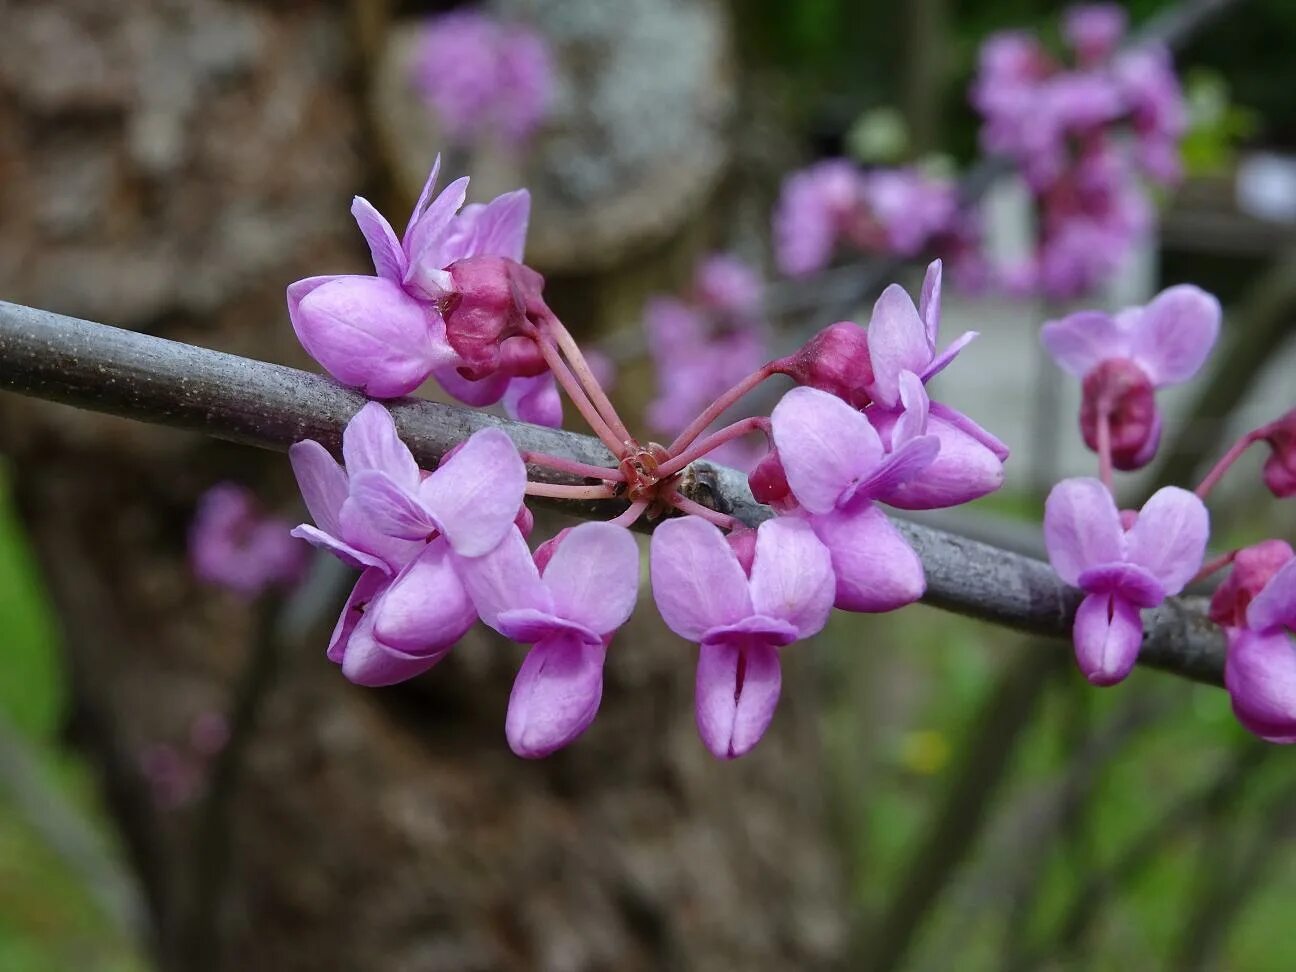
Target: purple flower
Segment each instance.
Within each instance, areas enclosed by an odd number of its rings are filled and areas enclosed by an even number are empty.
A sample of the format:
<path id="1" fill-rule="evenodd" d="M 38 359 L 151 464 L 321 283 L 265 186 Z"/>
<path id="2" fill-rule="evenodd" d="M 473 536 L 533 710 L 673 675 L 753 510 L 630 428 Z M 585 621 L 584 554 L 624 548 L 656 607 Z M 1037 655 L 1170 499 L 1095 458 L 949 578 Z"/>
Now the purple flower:
<path id="1" fill-rule="evenodd" d="M 1076 615 L 1073 633 L 1078 665 L 1088 680 L 1097 685 L 1112 685 L 1124 679 L 1136 661 L 1143 635 L 1139 609 L 1156 606 L 1168 596 L 1179 593 L 1200 568 L 1209 534 L 1209 516 L 1203 503 L 1194 494 L 1175 487 L 1164 487 L 1152 495 L 1127 531 L 1108 489 L 1096 479 L 1078 478 L 1058 482 L 1047 499 L 1044 522 L 1045 538 L 1051 564 L 1063 581 L 1083 590 L 1086 595 Z"/>
<path id="2" fill-rule="evenodd" d="M 1163 184 L 1174 184 L 1182 175 L 1178 144 L 1188 126 L 1188 113 L 1182 89 L 1175 72 L 1169 51 L 1164 46 L 1152 45 L 1125 52 L 1116 58 L 1113 65 L 1113 74 L 1130 111 L 1130 120 L 1137 139 L 1136 154 L 1142 168 L 1153 179 Z"/>
<path id="3" fill-rule="evenodd" d="M 807 276 L 828 267 L 845 224 L 854 218 L 864 192 L 864 178 L 855 165 L 844 159 L 833 159 L 820 162 L 792 174 L 785 179 L 775 211 L 773 231 L 776 263 L 781 273 L 794 277 Z"/>
<path id="4" fill-rule="evenodd" d="M 440 162 L 438 156 L 402 238 L 398 241 L 391 225 L 365 200 L 356 196 L 351 210 L 368 244 L 377 275 L 336 275 L 307 278 L 291 284 L 287 291 L 289 314 L 295 331 L 305 350 L 337 380 L 377 398 L 397 397 L 413 391 L 435 370 L 453 369 L 459 362 L 438 328 L 438 310 L 432 303 L 452 292 L 454 283 L 450 268 L 461 260 L 488 255 L 520 261 L 529 215 L 529 196 L 525 189 L 502 195 L 488 204 L 469 206 L 459 213 L 467 192 L 468 178 L 459 179 L 433 198 Z"/>
<path id="5" fill-rule="evenodd" d="M 456 571 L 460 558 L 487 553 L 512 531 L 525 488 L 525 467 L 507 435 L 493 428 L 477 432 L 430 475 L 424 477 L 383 406 L 370 402 L 348 424 L 343 437 L 344 469 L 313 439 L 297 443 L 289 450 L 293 468 L 315 525 L 301 524 L 292 533 L 364 570 L 344 608 L 329 644 L 328 655 L 351 681 L 367 685 L 386 685 L 413 677 L 439 661 L 476 619 L 476 613 Z"/>
<path id="6" fill-rule="evenodd" d="M 916 257 L 939 235 L 951 231 L 960 218 L 957 188 L 952 180 L 933 178 L 913 168 L 875 169 L 864 176 L 863 196 L 870 218 L 880 228 L 882 236 L 880 249 L 905 257 Z"/>
<path id="7" fill-rule="evenodd" d="M 250 490 L 232 483 L 221 483 L 212 487 L 200 498 L 189 534 L 189 551 L 191 567 L 199 580 L 225 587 L 245 597 L 254 597 L 270 586 L 291 586 L 300 580 L 307 563 L 307 549 L 290 535 L 288 523 L 264 513 Z"/>
<path id="8" fill-rule="evenodd" d="M 1104 61 L 1112 55 L 1125 33 L 1128 19 L 1125 10 L 1116 3 L 1098 3 L 1073 6 L 1065 12 L 1063 22 L 1063 35 L 1082 64 L 1092 64 Z"/>
<path id="9" fill-rule="evenodd" d="M 555 71 L 549 47 L 544 37 L 530 28 L 499 21 L 477 10 L 460 10 L 429 19 L 423 33 L 413 73 L 413 82 L 440 120 L 445 136 L 461 144 L 485 136 L 494 136 L 511 145 L 521 145 L 531 138 L 547 117 L 552 98 Z"/>
<path id="10" fill-rule="evenodd" d="M 906 395 L 914 399 L 911 420 L 900 422 L 889 453 L 869 419 L 836 397 L 812 388 L 794 388 L 783 397 L 771 414 L 772 434 L 788 489 L 821 542 L 829 549 L 836 578 L 835 606 L 852 611 L 889 611 L 920 598 L 926 586 L 919 558 L 874 503 L 925 472 L 941 448 L 936 436 L 924 433 L 925 401 L 920 384 L 912 374 L 906 381 Z"/>
<path id="11" fill-rule="evenodd" d="M 753 318 L 760 314 L 765 285 L 758 273 L 746 262 L 731 254 L 715 252 L 699 263 L 695 274 L 694 287 L 697 301 L 702 307 L 729 318 Z"/>
<path id="12" fill-rule="evenodd" d="M 677 634 L 700 645 L 696 682 L 696 719 L 704 744 L 717 758 L 731 759 L 745 754 L 760 740 L 774 715 L 782 684 L 778 649 L 814 635 L 824 627 L 834 599 L 834 575 L 830 554 L 804 521 L 782 518 L 765 521 L 755 534 L 754 545 L 740 535 L 727 540 L 713 524 L 690 516 L 665 522 L 652 535 L 651 576 L 654 598 L 665 623 Z"/>
<path id="13" fill-rule="evenodd" d="M 1153 395 L 1155 389 L 1189 380 L 1203 364 L 1217 337 L 1222 312 L 1215 297 L 1191 285 L 1178 285 L 1163 291 L 1143 308 L 1128 308 L 1114 315 L 1096 311 L 1082 311 L 1044 325 L 1040 338 L 1058 366 L 1083 380 L 1081 427 L 1087 446 L 1097 451 L 1099 422 L 1105 413 L 1110 422 L 1112 457 L 1117 469 L 1137 469 L 1147 464 L 1155 454 L 1161 423 Z"/>
<path id="14" fill-rule="evenodd" d="M 587 522 L 575 527 L 545 549 L 546 562 L 541 572 L 518 531 L 512 530 L 496 548 L 484 556 L 460 562 L 459 570 L 483 622 L 512 640 L 533 645 L 519 671 L 511 693 L 505 727 L 510 747 L 517 755 L 529 758 L 543 757 L 572 742 L 592 723 L 600 704 L 606 648 L 615 630 L 628 620 L 637 598 L 639 567 L 638 547 L 627 529 L 607 523 Z"/>
<path id="15" fill-rule="evenodd" d="M 1273 450 L 1263 466 L 1263 480 L 1271 492 L 1278 498 L 1285 498 L 1296 495 L 1296 409 L 1293 409 L 1261 430 L 1264 438 Z"/>

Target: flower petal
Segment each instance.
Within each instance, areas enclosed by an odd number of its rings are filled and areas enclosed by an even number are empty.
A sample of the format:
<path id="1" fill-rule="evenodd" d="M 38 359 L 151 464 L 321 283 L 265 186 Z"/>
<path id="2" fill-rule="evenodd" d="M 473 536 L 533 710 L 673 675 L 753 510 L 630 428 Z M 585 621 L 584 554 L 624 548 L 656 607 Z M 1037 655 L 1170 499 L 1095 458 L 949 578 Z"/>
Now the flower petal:
<path id="1" fill-rule="evenodd" d="M 374 617 L 372 612 L 366 612 L 359 621 L 347 641 L 341 662 L 342 674 L 355 684 L 371 687 L 387 686 L 408 680 L 428 670 L 448 654 L 448 648 L 425 655 L 412 655 L 397 650 L 379 641 L 374 634 Z"/>
<path id="2" fill-rule="evenodd" d="M 444 246 L 442 256 L 446 265 L 460 259 L 484 255 L 504 257 L 522 263 L 530 211 L 530 194 L 525 188 L 497 196 L 491 203 L 467 205 L 455 220 Z"/>
<path id="3" fill-rule="evenodd" d="M 393 571 L 382 557 L 361 550 L 328 533 L 324 532 L 309 524 L 301 524 L 291 531 L 291 536 L 304 540 L 315 548 L 327 551 L 349 566 L 362 570 L 371 567 L 378 568 L 382 573 L 388 574 Z"/>
<path id="4" fill-rule="evenodd" d="M 883 292 L 874 306 L 868 329 L 868 347 L 874 375 L 869 391 L 874 400 L 887 407 L 895 407 L 899 401 L 899 377 L 904 370 L 920 374 L 932 360 L 933 350 L 927 340 L 927 331 L 911 298 L 898 284 L 891 284 Z"/>
<path id="5" fill-rule="evenodd" d="M 331 636 L 325 657 L 336 664 L 341 664 L 350 636 L 374 599 L 380 595 L 389 582 L 385 567 L 365 570 L 357 580 L 347 598 Z"/>
<path id="6" fill-rule="evenodd" d="M 1142 642 L 1143 630 L 1138 608 L 1118 595 L 1106 594 L 1090 594 L 1082 601 L 1075 617 L 1073 637 L 1079 669 L 1092 684 L 1103 686 L 1113 685 L 1124 679 L 1135 664 Z"/>
<path id="7" fill-rule="evenodd" d="M 871 487 L 870 493 L 876 500 L 902 509 L 932 509 L 959 505 L 990 493 L 1001 487 L 1004 477 L 1003 464 L 992 451 L 979 441 L 936 413 L 938 403 L 932 403 L 933 409 L 928 421 L 926 438 L 936 438 L 940 448 L 919 475 L 906 478 L 891 477 Z M 881 412 L 873 417 L 881 433 L 886 433 L 890 417 Z"/>
<path id="8" fill-rule="evenodd" d="M 1097 311 L 1081 311 L 1057 320 L 1046 322 L 1041 331 L 1041 341 L 1060 369 L 1082 379 L 1092 368 L 1105 359 L 1125 356 L 1128 352 L 1130 338 L 1111 315 Z"/>
<path id="9" fill-rule="evenodd" d="M 1135 564 L 1127 563 L 1114 563 L 1084 569 L 1078 577 L 1077 586 L 1087 593 L 1115 594 L 1141 608 L 1154 607 L 1166 598 L 1165 588 L 1158 579 L 1145 569 Z"/>
<path id="10" fill-rule="evenodd" d="M 902 443 L 925 434 L 929 415 L 930 401 L 920 378 L 912 372 L 903 372 L 900 379 L 900 400 L 902 408 L 890 435 L 890 449 L 894 452 Z"/>
<path id="11" fill-rule="evenodd" d="M 1246 617 L 1248 626 L 1256 631 L 1264 631 L 1280 627 L 1285 627 L 1296 630 L 1296 558 L 1289 561 L 1276 572 L 1255 597 L 1247 609 Z"/>
<path id="12" fill-rule="evenodd" d="M 525 467 L 511 439 L 501 429 L 487 428 L 474 433 L 461 448 L 425 480 L 419 488 L 419 496 L 424 506 L 434 517 L 457 554 L 466 557 L 480 556 L 495 547 L 513 527 L 513 523 L 523 499 L 526 481 Z"/>
<path id="13" fill-rule="evenodd" d="M 700 650 L 696 679 L 695 699 L 697 724 L 702 740 L 712 754 L 721 759 L 731 759 L 744 755 L 760 740 L 772 720 L 781 690 L 781 670 L 777 649 L 753 639 L 745 646 L 703 644 Z"/>
<path id="14" fill-rule="evenodd" d="M 835 598 L 836 586 L 830 551 L 820 542 L 809 524 L 801 519 L 780 517 L 763 522 L 758 528 L 755 552 L 750 578 L 750 593 L 753 609 L 757 614 L 786 621 L 794 627 L 798 638 L 807 638 L 819 632 L 826 622 Z"/>
<path id="15" fill-rule="evenodd" d="M 961 352 L 968 345 L 979 336 L 980 332 L 974 331 L 968 331 L 963 333 L 932 359 L 922 371 L 920 377 L 925 382 L 942 372 Z"/>
<path id="16" fill-rule="evenodd" d="M 364 197 L 354 196 L 351 211 L 369 247 L 377 276 L 401 284 L 405 269 L 406 261 L 401 245 L 388 221 Z"/>
<path id="17" fill-rule="evenodd" d="M 550 558 L 543 572 L 543 581 L 551 595 L 555 614 L 585 626 L 601 635 L 610 633 L 627 621 L 635 606 L 639 584 L 640 562 L 638 547 L 629 530 L 609 523 L 585 522 L 570 530 Z"/>
<path id="18" fill-rule="evenodd" d="M 698 517 L 687 516 L 665 521 L 653 532 L 650 551 L 650 571 L 653 596 L 662 618 L 671 630 L 689 641 L 700 642 L 709 629 L 736 623 L 752 613 L 748 579 L 733 552 L 717 527 Z"/>
<path id="19" fill-rule="evenodd" d="M 396 484 L 386 473 L 376 470 L 363 470 L 351 478 L 351 499 L 376 530 L 387 536 L 413 541 L 426 540 L 439 526 L 413 495 Z"/>
<path id="20" fill-rule="evenodd" d="M 336 536 L 340 533 L 337 520 L 340 509 L 348 494 L 348 478 L 344 470 L 320 443 L 313 440 L 304 440 L 289 447 L 290 462 L 304 501 L 313 521 L 324 533 Z"/>
<path id="21" fill-rule="evenodd" d="M 1241 630 L 1231 632 L 1225 667 L 1225 685 L 1230 695 L 1234 713 L 1245 728 L 1266 741 L 1277 743 L 1296 743 L 1296 648 L 1287 634 L 1282 632 L 1263 634 Z"/>
<path id="22" fill-rule="evenodd" d="M 381 642 L 397 650 L 413 655 L 425 655 L 448 648 L 456 643 L 477 619 L 477 612 L 456 572 L 448 544 L 439 539 L 426 545 L 424 551 L 401 571 L 375 607 L 375 636 Z"/>
<path id="23" fill-rule="evenodd" d="M 499 615 L 507 611 L 526 608 L 552 613 L 551 600 L 521 533 L 515 528 L 492 550 L 480 557 L 457 557 L 455 564 L 456 570 L 483 622 L 499 631 Z"/>
<path id="24" fill-rule="evenodd" d="M 573 637 L 556 637 L 540 642 L 527 655 L 517 675 L 509 700 L 505 729 L 510 748 L 524 759 L 544 757 L 568 744 L 586 730 L 596 716 L 601 699 L 606 649 L 602 643 L 590 644 Z"/>
<path id="25" fill-rule="evenodd" d="M 813 529 L 830 552 L 836 583 L 834 606 L 843 610 L 874 613 L 894 610 L 917 600 L 925 593 L 925 576 L 922 564 L 916 553 L 878 507 L 870 505 L 849 512 L 839 511 L 809 518 Z"/>
<path id="26" fill-rule="evenodd" d="M 929 264 L 924 277 L 919 302 L 919 315 L 922 320 L 929 349 L 934 352 L 938 337 L 941 313 L 942 275 L 942 260 L 936 259 Z"/>
<path id="27" fill-rule="evenodd" d="M 1197 372 L 1209 354 L 1217 338 L 1221 319 L 1220 303 L 1214 296 L 1192 285 L 1179 285 L 1164 290 L 1144 308 L 1133 331 L 1131 355 L 1157 387 L 1185 381 Z"/>
<path id="28" fill-rule="evenodd" d="M 530 378 L 515 378 L 509 381 L 503 397 L 505 410 L 512 418 L 552 428 L 561 428 L 563 419 L 562 400 L 554 377 L 550 372 Z"/>
<path id="29" fill-rule="evenodd" d="M 391 415 L 383 405 L 377 402 L 370 402 L 360 409 L 349 421 L 343 433 L 343 456 L 348 474 L 352 476 L 369 469 L 385 473 L 401 488 L 412 491 L 417 488 L 420 481 L 420 472 L 412 453 L 400 438 Z"/>
<path id="30" fill-rule="evenodd" d="M 987 449 L 1002 463 L 1010 457 L 1010 449 L 1006 444 L 965 414 L 940 402 L 932 401 L 929 407 L 929 414 L 953 427 L 982 445 Z M 947 439 L 942 436 L 942 443 Z"/>
<path id="31" fill-rule="evenodd" d="M 500 612 L 496 618 L 497 631 L 511 640 L 524 644 L 535 644 L 554 637 L 574 637 L 591 644 L 603 642 L 602 636 L 579 623 L 566 620 L 551 612 L 529 608 L 518 608 Z"/>
<path id="32" fill-rule="evenodd" d="M 924 475 L 937 458 L 941 448 L 940 440 L 936 435 L 928 434 L 904 441 L 881 462 L 871 474 L 851 487 L 839 502 L 839 506 L 843 508 L 862 499 L 883 499 Z"/>
<path id="33" fill-rule="evenodd" d="M 446 242 L 453 229 L 454 217 L 465 201 L 469 182 L 467 176 L 450 183 L 421 213 L 417 212 L 402 244 L 408 260 L 402 283 L 413 293 L 425 299 L 436 299 L 445 289 L 445 276 L 443 272 L 451 261 L 444 259 L 443 252 Z"/>
<path id="34" fill-rule="evenodd" d="M 1201 567 L 1209 534 L 1209 514 L 1203 502 L 1194 494 L 1178 487 L 1168 486 L 1157 491 L 1144 505 L 1127 537 L 1128 560 L 1149 570 L 1164 586 L 1168 595 L 1178 594 Z"/>
<path id="35" fill-rule="evenodd" d="M 1088 568 L 1126 561 L 1126 540 L 1115 504 L 1110 493 L 1099 480 L 1091 478 L 1073 478 L 1061 481 L 1053 487 L 1046 501 L 1044 520 L 1045 543 L 1051 564 L 1062 580 L 1071 585 L 1077 585 L 1080 574 Z"/>
<path id="36" fill-rule="evenodd" d="M 810 512 L 824 513 L 834 508 L 839 498 L 859 480 L 872 473 L 883 456 L 882 441 L 866 417 L 834 395 L 809 387 L 797 387 L 786 393 L 771 414 L 773 436 L 791 489 L 797 500 Z"/>

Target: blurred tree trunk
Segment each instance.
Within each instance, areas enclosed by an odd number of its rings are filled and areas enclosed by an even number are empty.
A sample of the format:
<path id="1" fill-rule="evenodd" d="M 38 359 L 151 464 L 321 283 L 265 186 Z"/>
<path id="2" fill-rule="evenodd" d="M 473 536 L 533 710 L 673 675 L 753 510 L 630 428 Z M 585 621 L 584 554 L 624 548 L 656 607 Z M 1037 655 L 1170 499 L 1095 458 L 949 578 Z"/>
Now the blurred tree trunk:
<path id="1" fill-rule="evenodd" d="M 174 969 L 777 969 L 822 967 L 840 953 L 844 933 L 838 861 L 826 837 L 810 670 L 789 657 L 785 705 L 763 747 L 738 765 L 715 764 L 696 739 L 692 713 L 693 650 L 665 634 L 647 606 L 613 646 L 601 719 L 575 747 L 543 763 L 525 763 L 509 754 L 501 731 L 508 690 L 522 650 L 484 635 L 468 639 L 452 659 L 418 682 L 389 690 L 353 689 L 322 654 L 333 605 L 306 646 L 282 659 L 230 804 L 232 841 L 221 854 L 230 878 L 217 904 L 195 916 L 195 865 L 210 848 L 195 847 L 194 805 L 159 807 L 140 768 L 141 755 L 158 742 L 183 747 L 196 715 L 227 711 L 259 628 L 255 610 L 192 582 L 185 565 L 184 534 L 197 495 L 232 474 L 292 510 L 293 488 L 285 459 L 9 396 L 0 412 L 0 444 L 12 461 L 13 484 L 61 619 L 74 698 L 70 729 L 96 767 L 157 921 L 159 964 Z M 358 58 L 348 13 L 334 5 L 305 2 L 253 5 L 224 0 L 32 0 L 9 4 L 0 38 L 0 287 L 6 298 L 254 356 L 302 365 L 282 304 L 285 283 L 313 273 L 365 271 L 365 257 L 346 211 L 350 194 L 384 182 L 368 157 Z"/>

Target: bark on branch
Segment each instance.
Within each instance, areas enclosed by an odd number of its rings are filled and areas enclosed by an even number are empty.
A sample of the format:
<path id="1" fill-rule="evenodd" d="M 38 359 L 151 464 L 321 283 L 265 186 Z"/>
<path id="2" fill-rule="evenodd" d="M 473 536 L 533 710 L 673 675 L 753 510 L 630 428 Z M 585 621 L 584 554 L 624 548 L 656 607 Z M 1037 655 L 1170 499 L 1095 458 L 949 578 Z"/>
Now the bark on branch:
<path id="1" fill-rule="evenodd" d="M 193 431 L 258 447 L 282 450 L 302 439 L 313 438 L 337 452 L 343 427 L 366 399 L 319 375 L 0 301 L 0 388 L 114 415 Z M 1065 585 L 1043 561 L 901 519 L 896 524 L 919 553 L 927 573 L 926 604 L 1035 634 L 1068 638 L 1080 592 Z M 467 408 L 408 398 L 387 403 L 404 440 L 424 467 L 433 467 L 445 451 L 477 430 L 492 425 L 507 432 L 521 450 L 546 453 L 598 465 L 612 465 L 610 456 L 596 438 L 515 422 Z M 1145 639 L 1139 662 L 1199 681 L 1222 685 L 1224 637 L 1206 617 L 1201 599 L 1183 598 L 1144 613 Z M 772 514 L 753 500 L 742 473 L 699 461 L 689 468 L 681 491 L 691 499 L 754 525 Z M 541 501 L 583 518 L 615 516 L 624 503 Z M 534 467 L 532 479 L 571 483 L 577 480 Z"/>

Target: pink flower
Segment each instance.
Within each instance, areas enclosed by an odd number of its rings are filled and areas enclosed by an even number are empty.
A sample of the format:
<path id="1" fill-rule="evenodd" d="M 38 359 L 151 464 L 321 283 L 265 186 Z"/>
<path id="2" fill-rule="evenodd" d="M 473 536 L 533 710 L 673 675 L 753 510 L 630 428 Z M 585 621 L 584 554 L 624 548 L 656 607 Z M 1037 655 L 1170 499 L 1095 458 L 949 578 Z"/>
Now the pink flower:
<path id="1" fill-rule="evenodd" d="M 1136 661 L 1143 637 L 1139 609 L 1151 607 L 1180 592 L 1200 568 L 1209 534 L 1209 516 L 1203 503 L 1194 494 L 1175 487 L 1164 487 L 1152 495 L 1127 531 L 1107 488 L 1096 479 L 1078 478 L 1058 482 L 1047 499 L 1044 522 L 1045 539 L 1050 561 L 1062 580 L 1086 592 L 1075 619 L 1073 634 L 1079 668 L 1094 685 L 1112 685 L 1124 679 Z"/>
<path id="2" fill-rule="evenodd" d="M 775 211 L 773 231 L 776 263 L 781 273 L 790 276 L 807 276 L 828 267 L 843 227 L 855 216 L 863 196 L 864 180 L 858 169 L 844 158 L 821 161 L 785 178 Z"/>
<path id="3" fill-rule="evenodd" d="M 1203 364 L 1217 337 L 1221 313 L 1219 303 L 1213 296 L 1189 284 L 1167 288 L 1143 308 L 1129 308 L 1113 315 L 1095 311 L 1082 311 L 1045 324 L 1040 338 L 1059 367 L 1083 380 L 1081 427 L 1087 446 L 1098 449 L 1098 421 L 1103 414 L 1109 416 L 1114 464 L 1121 469 L 1137 469 L 1147 464 L 1155 454 L 1161 424 L 1152 391 L 1190 379 Z"/>
<path id="4" fill-rule="evenodd" d="M 760 740 L 774 715 L 781 688 L 779 649 L 820 632 L 826 622 L 834 597 L 834 576 L 830 554 L 805 522 L 781 518 L 762 523 L 751 545 L 750 534 L 725 538 L 713 524 L 691 516 L 664 522 L 652 535 L 651 575 L 654 598 L 665 622 L 675 633 L 700 645 L 696 684 L 696 719 L 704 744 L 717 758 L 731 759 L 745 754 Z"/>
<path id="5" fill-rule="evenodd" d="M 454 291 L 453 264 L 476 257 L 490 256 L 520 261 L 529 215 L 529 196 L 524 189 L 500 196 L 488 204 L 462 207 L 469 181 L 462 177 L 433 198 L 440 162 L 439 156 L 400 241 L 390 225 L 366 200 L 356 196 L 351 210 L 370 248 L 377 276 L 337 275 L 307 278 L 291 284 L 287 291 L 289 313 L 296 334 L 307 352 L 340 382 L 378 398 L 398 397 L 414 390 L 435 370 L 451 370 L 460 364 L 446 340 L 435 303 Z"/>
<path id="6" fill-rule="evenodd" d="M 249 489 L 230 483 L 221 483 L 209 489 L 200 499 L 189 533 L 189 552 L 191 567 L 199 580 L 225 587 L 245 597 L 254 597 L 269 587 L 289 586 L 299 581 L 306 567 L 308 550 L 289 534 L 289 524 L 264 512 Z"/>
<path id="7" fill-rule="evenodd" d="M 600 704 L 607 645 L 616 629 L 630 618 L 638 594 L 639 550 L 628 530 L 608 523 L 589 522 L 578 525 L 546 546 L 543 572 L 538 568 L 519 531 L 512 530 L 490 554 L 460 562 L 459 569 L 479 615 L 486 624 L 512 640 L 533 645 L 516 678 L 510 698 L 505 729 L 510 746 L 517 755 L 529 758 L 546 756 L 576 739 L 592 722 Z"/>
<path id="8" fill-rule="evenodd" d="M 911 375 L 906 394 L 915 397 L 910 420 L 900 423 L 889 453 L 869 419 L 834 396 L 811 388 L 796 388 L 787 393 L 771 413 L 773 437 L 789 491 L 818 537 L 830 552 L 836 579 L 835 606 L 851 611 L 889 611 L 918 599 L 926 589 L 922 566 L 917 556 L 874 503 L 925 472 L 941 448 L 936 436 L 924 433 L 925 400 L 919 383 Z"/>
<path id="9" fill-rule="evenodd" d="M 367 685 L 385 685 L 411 678 L 439 662 L 476 619 L 476 613 L 456 570 L 461 558 L 487 553 L 513 530 L 525 487 L 525 467 L 508 437 L 496 428 L 478 431 L 430 476 L 424 477 L 383 406 L 370 402 L 349 422 L 343 437 L 344 470 L 317 441 L 305 440 L 290 448 L 290 458 L 314 525 L 302 524 L 292 533 L 363 569 L 330 640 L 328 655 L 351 681 Z"/>

